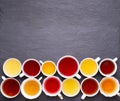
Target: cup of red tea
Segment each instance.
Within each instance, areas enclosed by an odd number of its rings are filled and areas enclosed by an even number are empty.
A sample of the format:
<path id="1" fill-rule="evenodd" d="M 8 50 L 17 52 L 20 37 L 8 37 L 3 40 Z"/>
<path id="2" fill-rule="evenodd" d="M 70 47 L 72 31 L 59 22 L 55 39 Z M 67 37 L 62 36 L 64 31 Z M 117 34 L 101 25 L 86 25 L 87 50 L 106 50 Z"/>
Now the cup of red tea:
<path id="1" fill-rule="evenodd" d="M 31 59 L 33 58 L 30 59 L 26 59 L 28 60 L 24 61 L 22 68 L 22 70 L 23 72 L 18 76 L 23 77 L 23 76 L 30 77 L 37 77 L 40 73 L 41 70 L 39 61 L 38 61 L 35 59 Z"/>
<path id="2" fill-rule="evenodd" d="M 59 74 L 60 75 L 64 78 L 71 78 L 76 76 L 79 80 L 81 77 L 78 73 L 79 71 L 79 64 L 78 60 L 74 57 L 70 55 L 67 55 L 62 57 L 58 60 L 57 65 L 57 70 Z"/>
<path id="3" fill-rule="evenodd" d="M 52 96 L 50 97 L 57 96 L 61 99 L 63 99 L 62 94 L 61 96 L 62 85 L 61 81 L 58 77 L 54 76 L 50 76 L 46 78 L 45 78 L 43 82 L 43 92 L 48 96 Z"/>
<path id="4" fill-rule="evenodd" d="M 9 98 L 13 98 L 17 96 L 20 92 L 20 85 L 19 81 L 14 78 L 6 78 L 3 76 L 2 75 L 3 82 L 2 80 L 1 87 L 1 92 L 4 97 Z"/>
<path id="5" fill-rule="evenodd" d="M 116 56 L 114 59 L 108 58 L 103 59 L 100 63 L 99 66 L 99 72 L 104 76 L 111 76 L 115 74 L 117 70 L 117 66 L 116 62 L 118 59 Z"/>
<path id="6" fill-rule="evenodd" d="M 82 101 L 83 100 L 87 97 L 92 97 L 96 95 L 99 91 L 99 85 L 98 81 L 94 78 L 87 78 L 83 80 L 81 84 L 81 90 L 83 94 L 81 97 Z"/>

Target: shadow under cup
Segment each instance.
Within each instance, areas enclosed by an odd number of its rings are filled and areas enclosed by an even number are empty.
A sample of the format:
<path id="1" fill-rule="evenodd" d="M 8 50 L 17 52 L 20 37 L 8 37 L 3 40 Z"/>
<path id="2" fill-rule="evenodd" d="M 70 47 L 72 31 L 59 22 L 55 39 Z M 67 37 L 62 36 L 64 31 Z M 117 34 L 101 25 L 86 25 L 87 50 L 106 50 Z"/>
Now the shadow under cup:
<path id="1" fill-rule="evenodd" d="M 9 98 L 13 98 L 17 96 L 20 92 L 20 85 L 18 81 L 16 79 L 12 78 L 6 78 L 8 79 L 4 80 L 3 81 L 1 84 L 1 92 L 5 97 Z"/>

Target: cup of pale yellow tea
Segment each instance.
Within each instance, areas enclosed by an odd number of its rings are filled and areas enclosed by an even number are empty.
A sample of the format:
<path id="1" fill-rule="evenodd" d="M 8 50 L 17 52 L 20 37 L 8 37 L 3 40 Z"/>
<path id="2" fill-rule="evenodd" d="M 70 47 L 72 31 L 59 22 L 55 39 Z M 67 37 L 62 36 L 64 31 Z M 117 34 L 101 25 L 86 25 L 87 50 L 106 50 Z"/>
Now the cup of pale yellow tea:
<path id="1" fill-rule="evenodd" d="M 55 74 L 56 72 L 56 65 L 53 61 L 49 60 L 48 60 L 44 62 L 43 63 L 40 59 L 40 63 L 42 64 L 42 73 L 46 76 L 51 76 Z"/>
<path id="2" fill-rule="evenodd" d="M 8 76 L 9 77 L 15 77 L 19 75 L 21 71 L 22 66 L 21 63 L 18 59 L 14 58 L 10 58 L 6 60 L 3 65 L 3 70 L 4 74 Z"/>
<path id="3" fill-rule="evenodd" d="M 72 97 L 76 96 L 79 92 L 81 87 L 80 86 L 80 85 L 79 81 L 74 78 L 67 78 L 69 79 L 65 79 L 62 84 L 62 92 L 65 96 Z"/>
<path id="4" fill-rule="evenodd" d="M 119 94 L 119 83 L 117 79 L 113 77 L 104 77 L 100 82 L 100 90 L 101 94 L 102 94 L 106 97 L 111 97 L 115 96 Z"/>
<path id="5" fill-rule="evenodd" d="M 15 98 L 20 92 L 20 85 L 19 81 L 14 78 L 5 78 L 4 76 L 0 77 L 4 80 L 2 81 L 0 89 L 3 96 L 7 98 Z"/>
<path id="6" fill-rule="evenodd" d="M 40 95 L 42 91 L 42 87 L 40 82 L 41 78 L 39 80 L 35 78 L 28 78 L 24 80 L 21 85 L 21 92 L 24 97 L 28 99 L 34 99 L 40 96 Z"/>
<path id="7" fill-rule="evenodd" d="M 99 68 L 98 63 L 100 61 L 100 57 L 95 58 L 97 59 L 90 58 L 86 58 L 81 61 L 80 66 L 80 70 L 81 74 L 85 76 L 86 77 L 91 77 L 96 75 L 98 71 Z"/>

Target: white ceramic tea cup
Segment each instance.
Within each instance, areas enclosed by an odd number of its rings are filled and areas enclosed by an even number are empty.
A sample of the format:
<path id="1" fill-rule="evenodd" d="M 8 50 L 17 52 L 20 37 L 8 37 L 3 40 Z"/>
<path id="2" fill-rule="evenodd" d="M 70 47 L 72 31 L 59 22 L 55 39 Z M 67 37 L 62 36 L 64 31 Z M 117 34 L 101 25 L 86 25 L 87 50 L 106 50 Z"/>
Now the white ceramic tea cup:
<path id="1" fill-rule="evenodd" d="M 32 78 L 28 78 L 23 81 L 21 85 L 21 92 L 24 97 L 28 99 L 35 99 L 39 97 L 42 91 L 42 86 L 40 82 L 40 80 L 43 78 L 41 77 L 38 79 L 31 77 Z M 31 95 L 27 94 L 24 88 L 25 84 L 30 81 L 33 81 L 37 83 L 38 84 L 40 89 L 39 90 L 37 94 L 33 95 Z"/>
<path id="2" fill-rule="evenodd" d="M 116 56 L 114 59 L 108 58 L 103 59 L 99 64 L 99 71 L 101 74 L 101 75 L 109 77 L 114 75 L 115 74 L 117 70 L 117 66 L 116 62 L 118 59 Z M 101 70 L 101 64 L 106 61 L 110 61 L 114 64 L 114 68 L 113 72 L 112 72 L 108 74 L 103 73 Z"/>
<path id="3" fill-rule="evenodd" d="M 73 56 L 69 55 L 66 55 L 62 57 L 58 60 L 57 65 L 57 71 L 61 77 L 62 76 L 63 78 L 67 78 L 78 77 L 76 78 L 81 79 L 81 76 L 78 74 L 79 70 L 79 63 L 77 59 Z M 66 58 L 70 58 L 73 59 L 76 63 L 77 65 L 77 69 L 75 73 L 69 76 L 62 74 L 59 69 L 59 63 L 64 59 Z M 69 72 L 69 69 L 68 70 Z"/>
<path id="4" fill-rule="evenodd" d="M 56 73 L 56 69 L 57 69 L 56 65 L 53 61 L 49 60 L 44 61 L 44 62 L 41 60 L 39 61 L 42 66 L 41 65 L 42 70 L 42 74 L 46 76 L 52 76 Z M 48 69 L 47 72 L 49 71 L 49 73 L 45 73 L 45 70 L 42 68 L 44 68 L 47 63 L 48 68 L 45 69 Z M 50 66 L 51 64 L 52 66 L 53 67 Z M 50 68 L 51 70 L 52 71 L 49 70 Z M 49 67 L 48 65 L 49 63 Z M 53 69 L 55 70 L 52 70 Z"/>
<path id="5" fill-rule="evenodd" d="M 54 76 L 50 76 L 46 78 L 45 78 L 43 82 L 43 92 L 48 96 L 53 97 L 58 96 L 62 101 L 63 98 L 62 93 L 61 95 L 62 87 L 62 83 L 60 79 L 58 77 Z M 45 86 L 47 81 L 50 79 L 53 78 L 57 80 L 59 82 L 60 86 L 59 90 L 54 93 L 51 93 L 47 91 Z M 54 88 L 54 85 L 51 86 Z M 53 82 L 52 80 L 51 82 Z"/>
<path id="6" fill-rule="evenodd" d="M 99 62 L 101 58 L 99 57 L 95 58 L 97 59 L 89 58 L 87 58 L 83 59 L 80 63 L 80 71 L 83 76 L 88 77 L 92 77 L 96 75 L 98 71 L 99 67 L 98 62 Z M 81 68 L 84 63 L 85 65 L 85 61 L 89 61 L 88 60 L 92 62 L 93 65 L 93 62 L 96 66 L 96 70 L 92 73 L 88 75 L 89 74 L 83 73 L 83 72 L 82 68 Z M 84 66 L 84 68 L 87 68 L 87 67 Z M 85 70 L 89 71 L 87 69 Z M 93 67 L 88 67 L 91 68 Z M 91 63 L 90 62 L 90 64 L 91 64 Z M 88 65 L 88 64 L 87 63 L 87 65 Z"/>
<path id="7" fill-rule="evenodd" d="M 117 95 L 120 96 L 119 89 L 120 91 L 119 81 L 114 77 L 104 77 L 100 82 L 100 93 L 106 97 L 112 97 Z M 114 92 L 110 93 L 106 93 L 103 89 L 102 87 L 102 83 L 106 81 L 104 80 L 108 80 L 106 79 L 111 79 L 115 82 L 113 83 L 116 83 L 116 90 L 115 88 Z M 106 85 L 107 86 L 109 86 L 108 82 Z M 110 83 L 110 82 L 109 81 L 109 83 Z M 112 86 L 112 88 L 113 88 L 113 87 Z"/>
<path id="8" fill-rule="evenodd" d="M 25 76 L 28 77 L 36 77 L 40 74 L 41 70 L 41 67 L 39 61 L 35 59 L 31 58 L 28 59 L 23 62 L 22 69 L 22 73 L 18 76 L 21 77 Z M 30 61 L 33 61 L 37 63 L 38 64 L 40 69 L 39 70 L 37 74 L 33 76 L 26 73 L 24 69 L 24 65 L 28 62 Z"/>
<path id="9" fill-rule="evenodd" d="M 1 93 L 4 97 L 9 98 L 15 98 L 18 94 L 19 96 L 20 90 L 20 85 L 19 81 L 14 78 L 7 78 L 3 76 L 1 77 L 3 80 L 1 84 L 1 88 L 0 86 L 1 90 L 0 88 L 1 92 Z M 15 84 L 15 81 L 18 87 L 17 89 L 18 89 L 17 93 L 15 95 L 11 96 L 6 93 L 5 92 L 3 89 L 4 83 L 7 81 L 10 80 L 12 80 L 13 82 L 13 79 Z M 9 88 L 7 89 L 10 89 L 9 93 L 13 93 L 11 89 Z M 14 89 L 16 89 L 15 87 Z M 10 85 L 9 86 L 10 88 Z"/>
<path id="10" fill-rule="evenodd" d="M 22 65 L 20 61 L 16 58 L 10 58 L 6 60 L 3 64 L 3 71 L 5 75 L 8 75 L 6 76 L 13 78 L 11 77 L 16 77 L 20 74 L 22 67 Z"/>
<path id="11" fill-rule="evenodd" d="M 81 91 L 83 94 L 81 97 L 82 101 L 83 100 L 87 97 L 93 97 L 98 94 L 99 90 L 99 83 L 95 78 L 91 77 L 90 78 L 86 78 L 82 81 L 81 86 Z M 82 85 L 83 87 L 83 83 L 87 80 L 94 80 L 95 81 L 97 85 L 97 89 L 93 94 L 89 94 L 85 93 L 85 90 L 84 92 Z M 90 89 L 92 88 L 90 87 L 89 87 Z"/>
<path id="12" fill-rule="evenodd" d="M 65 96 L 70 97 L 74 97 L 78 95 L 80 91 L 81 87 L 81 86 L 78 80 L 74 78 L 66 78 L 62 83 L 62 92 Z"/>

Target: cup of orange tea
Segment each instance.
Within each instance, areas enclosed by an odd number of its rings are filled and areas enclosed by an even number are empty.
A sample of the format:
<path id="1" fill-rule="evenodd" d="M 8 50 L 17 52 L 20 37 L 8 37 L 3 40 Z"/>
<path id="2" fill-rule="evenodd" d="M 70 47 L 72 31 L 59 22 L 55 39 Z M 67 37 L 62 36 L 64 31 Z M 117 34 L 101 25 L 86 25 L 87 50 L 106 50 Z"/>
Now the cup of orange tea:
<path id="1" fill-rule="evenodd" d="M 31 77 L 26 79 L 22 82 L 21 87 L 21 92 L 24 97 L 28 99 L 35 99 L 39 97 L 42 91 L 42 87 L 40 81 L 42 78 L 42 76 L 40 79 L 36 79 L 36 78 Z"/>
<path id="2" fill-rule="evenodd" d="M 19 75 L 21 71 L 22 67 L 21 63 L 18 59 L 14 58 L 10 58 L 6 60 L 3 65 L 3 70 L 4 74 L 8 76 L 9 77 L 15 77 Z"/>
<path id="3" fill-rule="evenodd" d="M 53 61 L 49 60 L 48 60 L 44 62 L 40 60 L 40 62 L 42 65 L 41 69 L 42 67 L 42 71 L 43 75 L 48 76 L 53 76 L 56 72 L 56 65 Z"/>
<path id="4" fill-rule="evenodd" d="M 100 63 L 99 66 L 99 72 L 104 76 L 111 76 L 115 74 L 117 70 L 117 66 L 116 62 L 118 59 L 116 56 L 114 59 L 108 58 L 103 59 Z"/>
<path id="5" fill-rule="evenodd" d="M 15 98 L 20 92 L 20 85 L 19 81 L 14 78 L 5 78 L 3 75 L 2 77 L 3 81 L 2 81 L 0 90 L 1 90 L 2 95 L 7 98 Z"/>
<path id="6" fill-rule="evenodd" d="M 65 96 L 69 97 L 73 97 L 77 95 L 79 93 L 81 86 L 80 88 L 80 84 L 79 81 L 74 78 L 69 78 L 65 79 L 62 83 L 62 92 Z"/>
<path id="7" fill-rule="evenodd" d="M 95 58 L 97 59 L 90 58 L 86 58 L 81 61 L 80 66 L 80 70 L 81 74 L 85 76 L 86 77 L 91 77 L 96 75 L 98 71 L 99 68 L 98 63 L 100 61 L 100 57 Z"/>
<path id="8" fill-rule="evenodd" d="M 114 77 L 104 77 L 100 82 L 100 90 L 101 94 L 102 94 L 106 97 L 112 97 L 118 95 L 119 93 L 120 87 L 119 89 L 119 84 L 118 80 Z"/>

